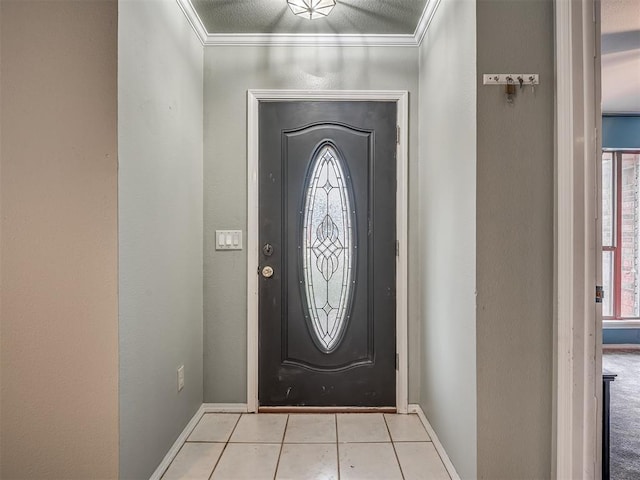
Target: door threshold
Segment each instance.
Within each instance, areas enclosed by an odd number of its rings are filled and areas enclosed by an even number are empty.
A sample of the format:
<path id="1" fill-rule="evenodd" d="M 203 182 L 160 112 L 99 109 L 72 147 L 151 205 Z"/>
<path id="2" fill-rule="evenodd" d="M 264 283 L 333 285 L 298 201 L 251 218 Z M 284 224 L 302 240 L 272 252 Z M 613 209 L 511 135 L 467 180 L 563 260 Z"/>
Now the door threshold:
<path id="1" fill-rule="evenodd" d="M 262 406 L 258 408 L 258 413 L 328 413 L 326 414 L 335 413 L 397 413 L 397 407 L 380 407 L 330 406 L 326 407 L 318 406 Z"/>

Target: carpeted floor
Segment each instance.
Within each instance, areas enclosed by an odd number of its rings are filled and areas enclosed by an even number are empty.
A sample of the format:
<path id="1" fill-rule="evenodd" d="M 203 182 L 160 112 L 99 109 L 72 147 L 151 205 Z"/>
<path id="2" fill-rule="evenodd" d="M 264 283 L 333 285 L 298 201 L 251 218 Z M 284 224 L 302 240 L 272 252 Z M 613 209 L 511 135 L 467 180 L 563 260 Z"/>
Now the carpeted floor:
<path id="1" fill-rule="evenodd" d="M 610 471 L 612 480 L 640 480 L 640 350 L 619 350 L 617 351 L 605 351 L 603 355 L 603 372 L 617 374 L 615 381 L 611 383 L 610 458 Z"/>

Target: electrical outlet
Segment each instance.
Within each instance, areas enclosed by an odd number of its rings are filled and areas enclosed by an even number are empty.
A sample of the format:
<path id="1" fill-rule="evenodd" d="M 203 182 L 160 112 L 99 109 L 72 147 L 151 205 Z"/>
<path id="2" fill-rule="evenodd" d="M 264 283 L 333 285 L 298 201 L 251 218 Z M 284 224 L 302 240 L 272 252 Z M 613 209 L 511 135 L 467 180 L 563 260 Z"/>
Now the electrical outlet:
<path id="1" fill-rule="evenodd" d="M 178 368 L 177 372 L 178 384 L 178 391 L 181 391 L 184 387 L 184 365 L 183 365 Z"/>

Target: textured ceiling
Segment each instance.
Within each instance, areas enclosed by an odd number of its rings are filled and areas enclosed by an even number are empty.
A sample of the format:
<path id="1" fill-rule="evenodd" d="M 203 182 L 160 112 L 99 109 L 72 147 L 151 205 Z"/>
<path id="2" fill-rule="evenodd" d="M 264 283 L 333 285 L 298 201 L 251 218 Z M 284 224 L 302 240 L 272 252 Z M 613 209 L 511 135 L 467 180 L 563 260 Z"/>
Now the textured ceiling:
<path id="1" fill-rule="evenodd" d="M 601 24 L 602 36 L 602 105 L 604 113 L 640 113 L 640 0 L 602 0 L 602 20 Z"/>
<path id="2" fill-rule="evenodd" d="M 337 0 L 337 4 L 328 17 L 315 20 L 310 20 L 294 16 L 287 6 L 286 0 L 192 0 L 193 5 L 208 32 L 212 34 L 267 34 L 271 33 L 290 34 L 414 34 L 427 0 Z"/>

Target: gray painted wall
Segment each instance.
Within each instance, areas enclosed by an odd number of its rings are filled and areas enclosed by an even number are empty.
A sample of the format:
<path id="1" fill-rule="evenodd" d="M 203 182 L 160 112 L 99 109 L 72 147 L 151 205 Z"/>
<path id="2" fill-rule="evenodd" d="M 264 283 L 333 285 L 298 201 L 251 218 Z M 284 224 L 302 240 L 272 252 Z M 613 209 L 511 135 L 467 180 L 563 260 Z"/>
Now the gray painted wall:
<path id="1" fill-rule="evenodd" d="M 522 478 L 551 478 L 553 318 L 553 273 L 554 97 L 553 0 L 477 0 L 478 97 L 477 260 L 477 287 L 478 477 L 492 480 Z M 533 92 L 529 89 L 518 92 L 513 105 L 507 105 L 503 89 L 481 86 L 481 73 L 539 72 L 541 84 Z"/>
<path id="2" fill-rule="evenodd" d="M 442 0 L 420 49 L 420 106 L 419 110 L 420 156 L 420 204 L 419 217 L 421 228 L 420 246 L 421 316 L 421 379 L 420 404 L 462 478 L 476 478 L 476 155 L 476 1 L 462 0 Z"/>
<path id="3" fill-rule="evenodd" d="M 149 477 L 202 402 L 202 267 L 203 215 L 202 211 L 203 65 L 203 48 L 174 0 L 120 0 L 119 7 L 118 93 L 119 97 L 119 217 L 120 389 L 120 479 L 139 479 Z M 177 367 L 185 365 L 185 389 L 177 393 Z"/>
<path id="4" fill-rule="evenodd" d="M 307 48 L 275 47 L 206 47 L 205 52 L 204 196 L 205 210 L 204 301 L 204 402 L 246 402 L 246 252 L 215 252 L 214 245 L 215 229 L 241 229 L 246 233 L 246 160 L 246 93 L 248 89 L 381 89 L 408 90 L 410 94 L 410 219 L 410 310 L 410 401 L 416 402 L 419 395 L 419 330 L 418 319 L 419 297 L 417 263 L 418 253 L 418 178 L 417 151 L 418 49 L 414 48 L 311 47 Z"/>

